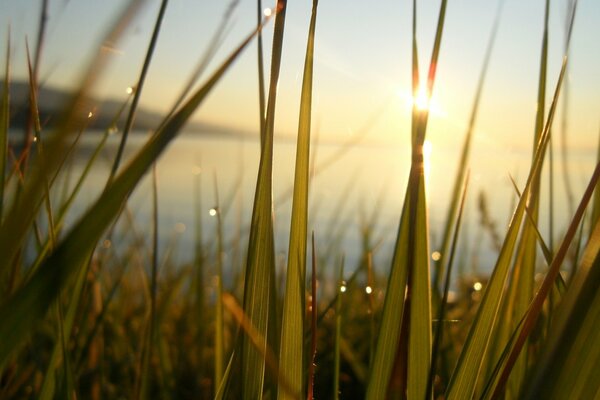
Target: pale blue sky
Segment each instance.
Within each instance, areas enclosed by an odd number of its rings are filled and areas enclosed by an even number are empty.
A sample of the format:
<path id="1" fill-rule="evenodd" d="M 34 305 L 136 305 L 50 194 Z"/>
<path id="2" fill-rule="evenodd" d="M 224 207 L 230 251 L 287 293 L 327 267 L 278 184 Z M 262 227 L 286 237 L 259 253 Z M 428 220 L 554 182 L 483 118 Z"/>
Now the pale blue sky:
<path id="1" fill-rule="evenodd" d="M 385 110 L 368 135 L 372 142 L 408 143 L 409 115 L 406 99 L 410 83 L 411 0 L 384 0 L 376 2 L 320 0 L 317 24 L 313 119 L 323 138 L 342 140 L 356 132 L 375 111 L 385 105 Z M 480 113 L 476 143 L 509 151 L 530 148 L 534 120 L 544 4 L 544 0 L 506 0 Z M 449 0 L 435 93 L 441 114 L 432 116 L 429 136 L 434 144 L 457 147 L 461 142 L 485 48 L 496 9 L 497 0 Z M 229 1 L 172 0 L 168 6 L 163 27 L 142 99 L 142 106 L 164 112 L 173 102 L 218 25 Z M 70 86 L 75 85 L 86 55 L 92 54 L 102 33 L 117 14 L 124 0 L 50 0 L 47 42 L 40 75 L 54 85 Z M 600 2 L 596 0 L 581 0 L 575 22 L 570 75 L 570 97 L 572 129 L 570 144 L 579 147 L 596 145 L 600 121 Z M 252 131 L 258 127 L 256 48 L 253 43 L 202 106 L 195 118 Z M 277 117 L 277 136 L 293 135 L 296 130 L 304 54 L 312 0 L 289 1 L 285 35 Z M 127 30 L 111 65 L 97 89 L 100 95 L 125 96 L 125 88 L 136 81 L 159 5 L 159 0 L 148 0 L 146 6 Z M 34 41 L 41 1 L 25 0 L 3 0 L 0 4 L 0 38 L 5 38 L 9 23 L 12 31 L 13 55 L 13 77 L 26 77 L 24 38 Z M 550 96 L 556 82 L 562 54 L 567 0 L 552 1 L 548 87 Z M 211 65 L 213 69 L 256 23 L 256 1 L 241 0 L 236 9 L 229 35 Z M 440 0 L 418 0 L 418 35 L 422 75 L 429 60 Z M 272 29 L 270 25 L 265 34 L 267 60 Z M 274 6 L 273 0 L 264 2 L 265 7 Z"/>

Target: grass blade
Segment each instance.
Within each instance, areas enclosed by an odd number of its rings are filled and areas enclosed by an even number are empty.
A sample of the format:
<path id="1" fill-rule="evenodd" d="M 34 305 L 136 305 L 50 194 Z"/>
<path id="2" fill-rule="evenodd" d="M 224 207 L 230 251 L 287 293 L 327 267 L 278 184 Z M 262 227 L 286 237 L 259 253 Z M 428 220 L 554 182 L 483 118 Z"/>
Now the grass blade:
<path id="1" fill-rule="evenodd" d="M 83 124 L 88 115 L 87 94 L 93 85 L 98 79 L 100 72 L 108 61 L 108 55 L 98 47 L 98 54 L 93 60 L 84 77 L 78 91 L 73 97 L 65 109 L 63 116 L 59 118 L 59 125 L 47 144 L 43 165 L 37 163 L 18 201 L 14 202 L 9 213 L 7 213 L 0 229 L 0 254 L 4 255 L 0 263 L 0 273 L 6 272 L 14 258 L 18 253 L 27 233 L 34 222 L 36 212 L 42 203 L 44 183 L 48 176 L 53 176 L 63 159 L 67 137 Z M 116 43 L 121 36 L 127 24 L 143 3 L 139 0 L 131 0 L 102 41 Z"/>
<path id="2" fill-rule="evenodd" d="M 339 387 L 340 373 L 340 346 L 342 327 L 342 305 L 343 293 L 345 292 L 346 288 L 343 278 L 344 274 L 344 258 L 342 257 L 339 274 L 338 283 L 336 290 L 336 294 L 335 313 L 336 317 L 335 324 L 335 334 L 334 357 L 333 389 L 333 396 L 334 400 L 338 400 L 340 393 Z"/>
<path id="3" fill-rule="evenodd" d="M 469 174 L 467 170 L 467 175 L 464 182 L 462 194 L 458 210 L 454 232 L 448 260 L 448 265 L 444 282 L 444 288 L 442 294 L 442 299 L 438 313 L 437 323 L 432 348 L 432 355 L 431 364 L 426 393 L 433 393 L 433 384 L 435 376 L 436 365 L 442 339 L 443 332 L 445 311 L 448 300 L 448 296 L 453 263 L 457 243 L 460 229 L 468 185 L 469 179 Z"/>
<path id="4" fill-rule="evenodd" d="M 544 302 L 555 284 L 560 271 L 569 248 L 577 232 L 594 189 L 600 179 L 600 162 L 596 168 L 589 184 L 578 207 L 561 245 L 553 261 L 545 278 L 529 307 L 522 326 L 514 344 L 508 356 L 504 367 L 493 392 L 493 397 L 497 397 L 502 391 L 513 366 L 516 363 L 520 353 L 524 347 L 527 338 L 534 326 L 537 319 L 541 313 Z"/>
<path id="5" fill-rule="evenodd" d="M 0 336 L 5 339 L 0 345 L 0 364 L 2 366 L 39 320 L 46 314 L 48 307 L 77 271 L 102 234 L 119 212 L 123 203 L 131 191 L 172 140 L 176 137 L 180 130 L 228 69 L 250 42 L 257 32 L 252 32 L 232 53 L 210 78 L 178 112 L 156 133 L 106 189 L 97 200 L 75 225 L 35 273 L 27 284 L 22 287 L 0 307 L 0 319 L 4 321 L 0 329 Z M 27 314 L 29 318 L 20 318 Z"/>
<path id="6" fill-rule="evenodd" d="M 220 206 L 217 182 L 216 171 L 214 177 L 214 183 L 216 219 L 216 237 L 217 243 L 216 266 L 216 274 L 215 272 L 216 283 L 215 294 L 216 292 L 215 309 L 215 361 L 214 380 L 215 388 L 219 387 L 224 374 L 224 337 L 223 306 L 222 298 L 223 290 L 223 286 L 222 282 L 223 278 L 223 237 L 222 214 Z"/>
<path id="7" fill-rule="evenodd" d="M 439 290 L 440 280 L 443 274 L 443 269 L 446 264 L 447 257 L 454 224 L 456 218 L 462 185 L 465 179 L 470 152 L 471 145 L 484 86 L 495 41 L 500 22 L 500 18 L 505 0 L 499 0 L 495 18 L 488 42 L 477 85 L 467 129 L 460 157 L 459 166 L 455 178 L 450 205 L 447 211 L 440 251 L 440 258 L 436 263 L 434 280 L 432 285 L 435 290 Z"/>
<path id="8" fill-rule="evenodd" d="M 272 183 L 273 141 L 275 110 L 282 51 L 286 6 L 286 1 L 278 0 L 275 18 L 272 61 L 271 62 L 271 78 L 266 118 L 266 132 L 261 148 L 261 154 L 253 208 L 245 276 L 243 309 L 250 322 L 260 334 L 261 340 L 275 340 L 275 314 L 269 312 L 276 306 L 273 302 L 275 298 L 275 262 L 272 211 Z M 264 359 L 248 335 L 243 335 L 242 340 L 242 392 L 245 399 L 262 399 L 266 364 Z"/>
<path id="9" fill-rule="evenodd" d="M 290 382 L 295 392 L 302 393 L 304 385 L 304 332 L 306 264 L 308 212 L 310 145 L 312 98 L 314 51 L 315 33 L 318 1 L 314 0 L 312 8 L 305 62 L 301 97 L 295 170 L 294 191 L 292 206 L 291 225 L 288 256 L 286 286 L 283 308 L 283 312 L 280 355 L 280 365 L 285 366 L 285 370 L 280 371 Z M 279 399 L 287 399 L 280 388 L 279 393 Z"/>
<path id="10" fill-rule="evenodd" d="M 10 72 L 10 50 L 11 42 L 9 29 L 7 40 L 6 58 L 4 83 L 2 91 L 2 105 L 0 108 L 0 225 L 3 219 L 4 201 L 4 195 L 6 176 L 8 149 L 8 132 L 10 121 Z"/>
<path id="11" fill-rule="evenodd" d="M 596 398 L 600 389 L 597 373 L 600 360 L 600 335 L 600 224 L 596 224 L 576 276 L 572 282 L 557 312 L 556 321 L 553 327 L 544 356 L 540 361 L 541 368 L 536 373 L 526 398 Z"/>
<path id="12" fill-rule="evenodd" d="M 472 326 L 447 389 L 447 398 L 472 398 L 479 375 L 480 368 L 486 354 L 490 337 L 496 323 L 498 311 L 503 295 L 503 289 L 509 270 L 512 254 L 516 245 L 519 230 L 523 217 L 528 197 L 534 180 L 539 178 L 542 162 L 549 140 L 550 132 L 567 64 L 566 56 L 563 61 L 546 124 L 541 136 L 523 194 L 519 200 L 516 211 L 513 216 L 498 259 Z"/>
<path id="13" fill-rule="evenodd" d="M 312 234 L 312 263 L 311 286 L 311 304 L 310 308 L 311 320 L 311 345 L 309 357 L 307 400 L 313 400 L 314 396 L 315 365 L 315 361 L 317 350 L 317 282 L 317 267 L 314 232 Z"/>
<path id="14" fill-rule="evenodd" d="M 149 45 L 143 64 L 138 81 L 135 87 L 133 99 L 126 121 L 119 146 L 117 152 L 108 180 L 108 182 L 112 181 L 119 167 L 129 133 L 133 126 L 135 115 L 145 80 L 152 58 L 160 30 L 163 18 L 165 13 L 168 0 L 162 0 Z"/>

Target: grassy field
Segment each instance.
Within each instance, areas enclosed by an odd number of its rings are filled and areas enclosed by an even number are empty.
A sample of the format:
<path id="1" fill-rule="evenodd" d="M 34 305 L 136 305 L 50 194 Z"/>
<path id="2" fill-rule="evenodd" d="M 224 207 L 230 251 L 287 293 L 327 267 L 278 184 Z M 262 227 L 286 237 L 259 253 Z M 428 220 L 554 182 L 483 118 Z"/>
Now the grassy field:
<path id="1" fill-rule="evenodd" d="M 515 186 L 516 202 L 508 228 L 503 233 L 482 218 L 481 231 L 492 231 L 499 252 L 492 274 L 480 276 L 455 272 L 472 270 L 466 257 L 456 257 L 469 185 L 469 158 L 484 84 L 498 24 L 496 20 L 477 84 L 471 113 L 445 208 L 447 212 L 439 247 L 432 257 L 424 169 L 424 151 L 429 115 L 428 100 L 435 88 L 448 1 L 441 0 L 428 71 L 419 71 L 416 1 L 412 3 L 412 63 L 412 94 L 416 100 L 412 106 L 410 171 L 390 264 L 383 274 L 373 267 L 375 214 L 363 217 L 360 264 L 346 265 L 344 254 L 336 250 L 345 226 L 334 221 L 316 238 L 309 230 L 309 210 L 315 50 L 318 39 L 318 0 L 313 0 L 303 68 L 288 252 L 283 262 L 276 257 L 273 217 L 273 166 L 275 113 L 285 31 L 286 1 L 280 0 L 267 16 L 258 0 L 257 26 L 195 90 L 191 89 L 206 63 L 195 71 L 186 90 L 145 143 L 126 162 L 122 159 L 168 2 L 162 1 L 137 84 L 80 169 L 73 169 L 72 160 L 91 113 L 84 112 L 91 91 L 106 63 L 106 54 L 98 50 L 79 87 L 51 130 L 40 121 L 37 104 L 39 52 L 29 53 L 29 118 L 20 147 L 11 144 L 10 36 L 7 41 L 0 115 L 0 380 L 0 398 L 174 398 L 279 399 L 320 398 L 417 399 L 526 398 L 599 398 L 600 390 L 600 194 L 594 193 L 600 178 L 600 163 L 589 177 L 586 190 L 568 211 L 571 219 L 558 243 L 538 229 L 540 203 L 554 200 L 542 179 L 543 163 L 553 163 L 551 140 L 568 64 L 569 43 L 577 2 L 571 8 L 565 54 L 558 77 L 548 75 L 548 0 L 546 6 L 544 34 L 540 43 L 537 107 L 531 162 L 524 187 Z M 195 182 L 195 245 L 193 262 L 182 263 L 159 248 L 157 160 L 247 47 L 258 42 L 257 64 L 261 154 L 248 234 L 225 232 L 223 219 L 232 202 L 220 199 L 215 178 L 198 175 Z M 112 168 L 103 190 L 73 224 L 64 223 L 110 135 L 120 136 L 120 147 L 111 157 Z M 150 232 L 142 231 L 133 217 L 127 200 L 141 179 L 152 175 Z M 133 0 L 115 22 L 104 41 L 116 42 L 141 4 Z M 201 201 L 209 187 L 214 197 L 214 231 L 201 222 L 207 206 Z M 270 59 L 264 61 L 262 28 L 266 23 L 274 26 Z M 240 270 L 231 272 L 222 254 L 240 254 Z M 222 31 L 217 33 L 205 57 L 210 60 Z M 37 47 L 44 41 L 44 21 L 42 17 Z M 478 212 L 486 215 L 483 199 Z"/>

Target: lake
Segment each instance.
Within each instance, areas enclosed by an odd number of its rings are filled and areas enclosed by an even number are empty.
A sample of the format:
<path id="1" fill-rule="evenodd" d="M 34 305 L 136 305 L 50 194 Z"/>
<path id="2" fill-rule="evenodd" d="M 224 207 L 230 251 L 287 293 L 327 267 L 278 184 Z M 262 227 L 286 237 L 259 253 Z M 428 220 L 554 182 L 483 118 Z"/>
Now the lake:
<path id="1" fill-rule="evenodd" d="M 407 181 L 410 162 L 410 147 L 393 144 L 367 144 L 321 143 L 312 149 L 314 175 L 311 182 L 309 231 L 315 232 L 317 250 L 330 252 L 330 263 L 344 253 L 348 270 L 354 269 L 360 258 L 362 246 L 361 228 L 372 223 L 371 245 L 376 247 L 373 260 L 378 271 L 389 267 Z M 216 218 L 211 216 L 211 210 L 217 206 L 215 195 L 215 180 L 218 188 L 225 233 L 227 244 L 238 239 L 242 255 L 247 246 L 247 230 L 250 220 L 259 160 L 259 144 L 258 139 L 184 133 L 173 142 L 157 164 L 158 181 L 160 250 L 163 255 L 168 252 L 180 262 L 190 261 L 194 257 L 196 190 L 199 186 L 203 235 L 210 244 L 216 233 Z M 467 273 L 475 262 L 480 271 L 489 272 L 493 267 L 496 255 L 489 231 L 481 227 L 480 194 L 484 194 L 489 214 L 502 238 L 517 198 L 509 174 L 523 187 L 530 161 L 530 151 L 507 151 L 490 146 L 487 150 L 478 149 L 471 158 L 471 178 L 458 257 Z M 430 142 L 426 172 L 432 254 L 439 244 L 459 156 L 455 149 L 443 149 Z M 275 142 L 273 180 L 276 247 L 279 261 L 284 265 L 287 246 L 291 209 L 290 191 L 292 187 L 295 156 L 295 141 L 282 139 Z M 103 189 L 119 139 L 116 135 L 109 138 L 105 151 L 93 170 L 68 219 L 72 223 Z M 150 234 L 151 185 L 147 175 L 132 195 L 129 204 L 140 232 Z M 570 155 L 569 174 L 577 199 L 595 167 L 595 149 Z M 559 157 L 555 153 L 555 242 L 570 219 Z M 81 139 L 71 178 L 71 185 L 82 168 L 87 157 L 101 137 L 100 133 L 89 133 Z M 546 236 L 548 231 L 548 188 L 543 188 L 539 230 Z M 140 133 L 131 135 L 127 148 L 128 156 L 145 142 L 147 136 Z M 226 268 L 240 268 L 242 256 L 225 253 Z M 340 238 L 338 245 L 332 245 L 332 238 Z M 234 247 L 225 245 L 226 252 L 232 252 Z M 548 178 L 545 172 L 544 187 Z"/>

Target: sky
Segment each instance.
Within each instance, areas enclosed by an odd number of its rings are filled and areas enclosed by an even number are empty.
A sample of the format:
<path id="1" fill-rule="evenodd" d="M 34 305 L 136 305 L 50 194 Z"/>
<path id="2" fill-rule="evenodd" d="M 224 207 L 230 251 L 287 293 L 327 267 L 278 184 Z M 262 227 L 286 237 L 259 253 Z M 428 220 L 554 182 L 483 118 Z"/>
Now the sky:
<path id="1" fill-rule="evenodd" d="M 368 126 L 364 143 L 387 144 L 410 143 L 410 90 L 412 1 L 386 0 L 374 2 L 320 0 L 318 10 L 315 55 L 313 129 L 323 141 L 344 142 Z M 534 124 L 545 0 L 506 0 L 501 13 L 500 27 L 484 89 L 474 146 L 494 146 L 500 151 L 531 151 Z M 435 147 L 460 148 L 469 116 L 477 80 L 497 7 L 497 0 L 449 0 L 448 7 L 428 136 Z M 156 50 L 141 98 L 142 107 L 165 113 L 181 91 L 191 72 L 203 56 L 231 1 L 171 0 L 168 5 Z M 47 85 L 69 88 L 77 85 L 85 66 L 97 49 L 104 34 L 126 3 L 122 0 L 50 0 L 46 40 L 41 62 L 40 78 Z M 568 81 L 569 146 L 582 150 L 595 147 L 600 129 L 600 19 L 600 1 L 580 0 L 573 33 Z M 224 125 L 255 136 L 258 130 L 258 110 L 256 44 L 252 43 L 196 113 L 193 119 Z M 312 0 L 289 1 L 287 13 L 276 119 L 276 137 L 293 138 L 297 129 L 304 58 Z M 125 98 L 127 89 L 137 80 L 160 4 L 159 0 L 147 0 L 126 30 L 95 90 L 100 97 Z M 0 60 L 4 60 L 7 32 L 10 25 L 13 79 L 26 79 L 25 37 L 34 47 L 41 2 L 30 0 L 2 0 L 0 4 Z M 256 1 L 240 0 L 235 7 L 226 38 L 203 77 L 216 68 L 256 24 Z M 553 0 L 550 11 L 550 48 L 548 68 L 548 104 L 558 76 L 563 52 L 568 0 Z M 439 10 L 440 0 L 422 0 L 418 2 L 417 36 L 422 77 L 426 74 Z M 265 59 L 268 65 L 273 26 L 271 22 L 264 31 Z M 275 1 L 263 1 L 263 8 L 273 7 Z"/>

